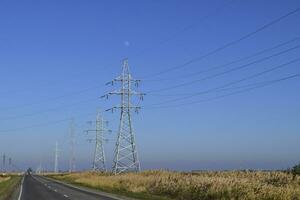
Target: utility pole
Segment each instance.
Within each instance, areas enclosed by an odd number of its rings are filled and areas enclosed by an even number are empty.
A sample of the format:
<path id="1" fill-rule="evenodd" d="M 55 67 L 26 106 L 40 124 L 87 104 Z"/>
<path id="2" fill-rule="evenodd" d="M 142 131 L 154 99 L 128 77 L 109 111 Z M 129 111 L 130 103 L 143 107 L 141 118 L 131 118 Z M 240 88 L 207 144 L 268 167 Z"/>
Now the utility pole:
<path id="1" fill-rule="evenodd" d="M 90 132 L 94 132 L 95 134 L 95 138 L 93 139 L 88 139 L 89 142 L 95 141 L 95 146 L 93 160 L 92 169 L 95 171 L 106 171 L 106 163 L 105 165 L 106 160 L 104 148 L 104 142 L 106 141 L 104 135 L 107 132 L 111 132 L 111 130 L 106 129 L 106 125 L 108 124 L 108 121 L 105 121 L 101 115 L 100 111 L 99 110 L 96 117 L 96 121 L 92 121 L 88 122 L 91 124 L 95 123 L 95 129 L 92 129 L 86 130 L 87 134 Z"/>
<path id="2" fill-rule="evenodd" d="M 144 93 L 137 92 L 132 90 L 132 86 L 133 84 L 136 88 L 141 80 L 133 79 L 130 73 L 128 63 L 128 58 L 123 60 L 122 74 L 111 82 L 107 83 L 113 85 L 117 82 L 120 82 L 121 86 L 121 89 L 107 94 L 103 96 L 107 98 L 111 95 L 121 95 L 121 105 L 108 109 L 114 112 L 115 109 L 120 109 L 120 121 L 117 139 L 115 148 L 113 166 L 113 173 L 118 174 L 127 171 L 133 171 L 137 172 L 140 171 L 140 164 L 138 158 L 138 154 L 136 146 L 135 136 L 133 131 L 132 124 L 131 111 L 135 110 L 137 113 L 140 107 L 131 104 L 131 98 L 136 95 L 140 97 L 141 100 L 143 100 Z"/>
<path id="3" fill-rule="evenodd" d="M 58 147 L 58 142 L 56 142 L 55 149 L 55 156 L 54 169 L 54 173 L 58 173 L 58 158 L 59 154 L 58 156 L 59 152 Z"/>
<path id="4" fill-rule="evenodd" d="M 70 153 L 69 168 L 69 172 L 71 173 L 75 171 L 75 132 L 74 123 L 74 119 L 72 119 L 70 123 L 69 134 L 70 132 Z"/>

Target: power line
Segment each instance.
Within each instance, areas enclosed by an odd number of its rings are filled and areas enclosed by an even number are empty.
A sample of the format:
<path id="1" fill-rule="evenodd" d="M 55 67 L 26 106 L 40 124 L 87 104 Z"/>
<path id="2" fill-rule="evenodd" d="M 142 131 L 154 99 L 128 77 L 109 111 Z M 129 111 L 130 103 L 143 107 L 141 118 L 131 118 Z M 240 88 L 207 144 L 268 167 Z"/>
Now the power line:
<path id="1" fill-rule="evenodd" d="M 178 88 L 194 84 L 195 83 L 207 80 L 234 72 L 245 68 L 258 63 L 265 61 L 278 56 L 300 48 L 300 45 L 298 45 L 288 49 L 259 59 L 246 64 L 240 65 L 242 66 L 235 67 L 225 71 L 211 75 L 208 76 L 203 78 L 194 80 L 187 82 L 179 84 L 164 88 L 155 90 L 147 91 L 148 94 L 158 92 L 175 89 Z"/>
<path id="2" fill-rule="evenodd" d="M 193 94 L 188 96 L 182 97 L 177 98 L 162 102 L 158 103 L 152 104 L 149 106 L 158 105 L 174 102 L 191 98 L 195 96 L 197 96 L 205 94 L 219 90 L 235 84 L 248 80 L 255 78 L 262 75 L 273 71 L 284 67 L 300 61 L 300 58 L 298 58 L 288 62 L 274 67 L 263 71 L 243 78 L 236 81 L 233 81 L 217 87 L 199 92 Z"/>
<path id="3" fill-rule="evenodd" d="M 221 51 L 238 43 L 244 40 L 249 38 L 254 35 L 270 27 L 288 17 L 299 12 L 300 11 L 300 7 L 299 7 L 275 19 L 270 22 L 265 24 L 257 29 L 253 31 L 248 33 L 237 39 L 227 43 L 205 54 L 187 61 L 187 62 L 184 63 L 180 65 L 172 67 L 169 68 L 156 73 L 154 73 L 144 77 L 144 79 L 148 78 L 149 77 L 157 76 L 163 74 L 182 68 L 191 64 L 199 61 L 216 53 Z"/>
<path id="4" fill-rule="evenodd" d="M 193 84 L 197 82 L 199 82 L 217 77 L 223 75 L 242 69 L 254 64 L 256 64 L 272 58 L 289 52 L 293 50 L 298 49 L 300 45 L 298 45 L 283 51 L 262 58 L 254 61 L 250 63 L 244 64 L 244 65 L 229 69 L 229 70 L 219 73 L 208 76 L 201 79 L 194 80 L 176 85 L 160 89 L 148 91 L 147 93 L 151 93 L 164 91 L 173 89 Z M 45 113 L 50 112 L 57 110 L 66 109 L 64 108 L 84 103 L 91 101 L 97 100 L 99 98 L 94 98 L 92 99 L 84 100 L 73 104 L 61 106 L 46 110 L 38 112 L 22 115 L 10 117 L 2 119 L 0 120 L 2 121 L 15 119 L 20 118 L 33 116 L 38 115 Z"/>
<path id="5" fill-rule="evenodd" d="M 158 42 L 157 45 L 160 46 L 164 44 L 165 44 L 173 39 L 180 34 L 187 31 L 192 29 L 198 24 L 208 19 L 216 14 L 219 14 L 223 9 L 232 4 L 235 0 L 229 0 L 220 6 L 211 11 L 212 12 L 204 16 L 200 19 L 197 19 L 197 22 L 186 26 L 179 30 L 170 34 L 170 36 Z M 142 54 L 148 51 L 155 49 L 154 47 L 145 49 L 141 50 L 136 54 L 137 56 Z"/>
<path id="6" fill-rule="evenodd" d="M 80 104 L 89 102 L 98 100 L 100 98 L 96 97 L 98 98 L 92 98 L 80 101 L 72 104 L 64 105 L 63 105 L 49 109 L 37 112 L 21 115 L 9 117 L 0 119 L 2 121 L 11 120 L 20 118 L 29 117 L 42 114 L 58 110 L 62 110 L 67 108 L 70 107 L 75 106 Z"/>
<path id="7" fill-rule="evenodd" d="M 26 107 L 34 105 L 40 104 L 54 100 L 63 98 L 69 96 L 82 93 L 98 87 L 92 87 L 90 88 L 85 89 L 78 91 L 72 92 L 68 94 L 62 95 L 55 97 L 48 98 L 48 99 L 32 103 L 21 105 L 20 106 L 8 107 L 0 109 L 1 110 L 7 110 L 19 108 Z M 37 115 L 48 112 L 56 110 L 60 110 L 62 108 L 67 106 L 62 106 L 64 107 L 58 107 L 48 110 L 37 112 L 23 115 L 8 117 L 10 118 L 3 119 L 1 120 L 6 120 L 15 119 L 19 118 L 32 116 Z M 197 20 L 197 24 L 198 23 L 201 21 L 203 21 L 211 16 L 211 14 L 213 14 L 217 13 L 224 8 L 229 5 L 234 1 L 232 0 L 225 3 L 219 7 L 209 14 L 205 16 L 200 20 Z M 185 27 L 181 30 L 173 34 L 174 35 L 172 36 L 179 35 L 177 34 L 188 30 L 192 28 L 195 24 L 193 24 Z M 160 43 L 164 43 L 170 40 L 170 38 L 167 39 L 160 42 Z M 75 105 L 77 104 L 72 104 Z"/>
<path id="8" fill-rule="evenodd" d="M 275 45 L 271 47 L 264 49 L 254 53 L 255 54 L 248 55 L 244 57 L 228 62 L 223 64 L 212 67 L 211 67 L 208 69 L 195 72 L 183 75 L 180 75 L 176 77 L 172 78 L 156 79 L 152 79 L 144 80 L 142 81 L 151 82 L 168 81 L 172 80 L 176 80 L 180 79 L 187 78 L 209 72 L 223 68 L 240 62 L 263 54 L 267 52 L 272 51 L 276 49 L 294 42 L 299 40 L 300 38 L 300 37 L 296 37 L 292 39 L 291 39 Z"/>
<path id="9" fill-rule="evenodd" d="M 44 100 L 39 101 L 31 103 L 21 105 L 12 107 L 1 108 L 0 110 L 3 111 L 15 109 L 20 108 L 29 107 L 29 106 L 42 104 L 46 102 L 50 102 L 51 101 L 60 99 L 71 96 L 84 93 L 94 89 L 102 88 L 104 86 L 93 86 L 95 87 L 91 87 L 84 89 L 76 91 L 75 91 L 61 95 L 54 97 L 50 97 Z"/>
<path id="10" fill-rule="evenodd" d="M 28 129 L 38 127 L 42 127 L 54 124 L 56 124 L 68 121 L 71 119 L 70 118 L 59 120 L 47 122 L 45 123 L 38 124 L 27 126 L 22 127 L 18 128 L 8 129 L 4 130 L 0 130 L 0 133 L 10 132 L 21 131 L 25 129 Z"/>
<path id="11" fill-rule="evenodd" d="M 74 95 L 79 94 L 98 88 L 102 87 L 104 86 L 94 86 L 96 87 L 92 87 L 84 89 L 77 91 L 71 92 L 67 94 L 64 94 L 59 96 L 47 98 L 47 99 L 31 103 L 21 105 L 10 107 L 0 108 L 0 110 L 4 111 L 5 110 L 10 110 L 20 108 L 28 107 L 33 105 L 37 105 L 55 100 L 61 99 L 66 97 Z M 201 20 L 198 19 L 196 23 L 186 26 L 180 30 L 172 34 L 173 35 L 167 38 L 167 39 L 162 40 L 157 44 L 161 45 L 168 42 L 169 41 L 173 38 L 181 33 L 191 29 L 195 26 L 195 24 L 203 21 L 207 19 L 215 14 L 218 14 L 221 10 L 225 8 L 234 2 L 236 0 L 231 0 L 227 2 L 213 10 L 213 11 L 200 19 Z M 51 85 L 56 84 L 58 83 L 56 82 L 51 82 Z M 23 89 L 19 91 L 24 91 Z"/>
<path id="12" fill-rule="evenodd" d="M 180 76 L 183 77 L 187 77 L 192 76 L 211 71 L 239 62 L 243 60 L 245 60 L 261 54 L 275 49 L 293 42 L 300 39 L 297 36 L 296 38 L 289 40 L 274 46 L 263 50 L 246 57 L 230 62 L 219 66 L 213 67 L 207 70 L 193 73 L 184 76 Z M 76 91 L 66 94 L 54 97 L 49 98 L 45 100 L 28 104 L 26 104 L 18 106 L 1 109 L 0 110 L 6 110 L 13 109 L 30 106 L 32 105 L 41 104 L 50 101 L 63 98 L 69 96 L 83 93 L 93 89 L 100 88 L 104 86 L 95 86 L 93 87 L 92 87 Z M 58 107 L 48 110 L 23 115 L 8 117 L 9 118 L 0 119 L 3 121 L 7 120 L 20 118 L 24 117 L 28 117 L 41 114 L 44 113 L 62 109 L 66 107 L 65 104 L 64 106 Z M 158 81 L 163 81 L 163 79 L 161 80 L 155 80 Z M 77 105 L 78 104 L 74 104 L 70 106 Z M 82 101 L 83 104 L 86 101 Z M 77 103 L 81 105 L 81 102 Z M 156 95 L 159 96 L 164 96 L 162 95 Z M 181 78 L 180 77 L 176 77 L 179 78 Z"/>
<path id="13" fill-rule="evenodd" d="M 220 92 L 224 92 L 232 90 L 241 89 L 255 86 L 257 85 L 261 85 L 263 83 L 270 82 L 268 81 L 263 81 L 265 82 L 252 83 L 240 86 L 236 86 L 228 87 L 222 88 L 224 87 L 217 89 L 217 88 L 213 90 L 209 91 L 208 91 L 204 94 L 212 93 L 216 92 L 216 93 Z M 169 94 L 151 94 L 151 96 L 167 97 L 182 96 L 188 96 L 196 94 L 191 92 L 189 93 L 185 93 Z"/>
<path id="14" fill-rule="evenodd" d="M 55 80 L 57 81 L 52 81 L 41 83 L 40 82 L 39 86 L 44 86 L 42 87 L 47 86 L 60 85 L 65 82 L 63 81 L 59 81 Z M 31 86 L 29 90 L 28 88 L 23 88 L 13 91 L 11 89 L 8 91 L 4 92 L 4 94 L 13 94 L 25 91 L 27 90 L 28 91 L 32 91 L 32 90 Z M 81 70 L 80 74 L 72 75 L 73 79 L 75 77 L 77 81 L 78 79 L 77 75 L 80 75 L 81 78 L 83 74 L 82 75 L 82 71 Z M 90 69 L 90 67 L 88 72 L 91 73 Z M 106 67 L 101 67 L 100 69 L 101 69 Z M 97 68 L 98 69 L 99 71 L 99 68 Z M 68 82 L 70 81 L 69 79 Z M 85 72 L 87 72 L 86 70 Z M 96 87 L 98 87 L 97 85 Z"/>
<path id="15" fill-rule="evenodd" d="M 2 130 L 0 130 L 0 133 L 6 133 L 11 132 L 22 131 L 26 129 L 29 129 L 39 127 L 43 127 L 55 124 L 57 124 L 65 122 L 69 122 L 72 118 L 67 118 L 63 119 L 52 121 L 47 122 L 39 124 L 35 124 L 27 126 L 25 126 L 18 128 Z M 78 117 L 94 115 L 94 113 L 88 113 L 88 114 L 76 116 Z"/>
<path id="16" fill-rule="evenodd" d="M 208 102 L 223 98 L 247 92 L 264 87 L 278 83 L 291 79 L 298 78 L 300 78 L 300 73 L 299 73 L 297 74 L 296 74 L 288 76 L 282 78 L 269 81 L 265 82 L 257 83 L 252 87 L 242 90 L 235 92 L 210 98 L 206 99 L 199 100 L 186 103 L 183 103 L 174 105 L 166 106 L 148 107 L 142 107 L 145 109 L 157 109 L 172 108 L 193 105 L 193 104 L 197 104 L 205 102 Z"/>

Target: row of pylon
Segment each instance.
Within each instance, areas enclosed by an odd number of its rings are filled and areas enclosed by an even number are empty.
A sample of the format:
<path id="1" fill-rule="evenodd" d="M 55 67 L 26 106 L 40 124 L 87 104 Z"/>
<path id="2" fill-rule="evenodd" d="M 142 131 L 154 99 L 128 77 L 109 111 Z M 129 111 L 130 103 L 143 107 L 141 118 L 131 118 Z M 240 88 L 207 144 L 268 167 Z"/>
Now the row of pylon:
<path id="1" fill-rule="evenodd" d="M 132 88 L 138 86 L 140 80 L 134 79 L 132 77 L 129 70 L 128 59 L 123 59 L 122 74 L 106 84 L 114 86 L 119 83 L 120 88 L 112 92 L 110 92 L 102 96 L 108 98 L 112 95 L 119 95 L 121 98 L 121 104 L 105 110 L 114 112 L 116 109 L 120 110 L 120 118 L 115 147 L 112 168 L 112 173 L 117 174 L 124 172 L 138 172 L 141 170 L 136 143 L 135 136 L 132 125 L 132 118 L 131 116 L 132 110 L 136 111 L 140 109 L 140 106 L 131 104 L 132 96 L 139 96 L 142 101 L 145 94 L 133 90 Z M 106 133 L 112 131 L 106 128 L 108 122 L 103 119 L 100 111 L 98 111 L 95 121 L 90 121 L 90 124 L 94 124 L 96 127 L 85 131 L 88 133 L 92 132 L 95 133 L 95 138 L 88 140 L 95 143 L 92 168 L 95 171 L 101 171 L 105 172 L 108 171 L 106 163 L 106 158 L 104 146 Z M 76 171 L 75 170 L 74 147 L 73 138 L 71 142 L 72 151 L 70 161 L 70 172 Z M 55 158 L 54 171 L 58 173 L 58 148 L 56 143 Z M 72 129 L 70 132 L 74 132 Z"/>

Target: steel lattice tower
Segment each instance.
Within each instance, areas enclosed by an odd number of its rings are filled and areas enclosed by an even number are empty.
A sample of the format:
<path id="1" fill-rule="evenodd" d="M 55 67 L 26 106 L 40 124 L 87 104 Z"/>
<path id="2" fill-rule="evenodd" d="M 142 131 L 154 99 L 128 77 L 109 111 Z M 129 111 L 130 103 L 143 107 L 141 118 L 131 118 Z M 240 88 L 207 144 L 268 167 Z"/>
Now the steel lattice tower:
<path id="1" fill-rule="evenodd" d="M 6 163 L 6 156 L 7 155 L 3 154 L 3 172 L 7 171 L 6 170 L 6 165 L 5 167 Z"/>
<path id="2" fill-rule="evenodd" d="M 133 171 L 137 172 L 140 171 L 140 165 L 136 145 L 135 136 L 133 131 L 131 113 L 133 108 L 137 113 L 140 107 L 131 104 L 132 96 L 137 95 L 142 99 L 143 99 L 144 94 L 132 90 L 132 85 L 137 86 L 140 80 L 133 79 L 130 73 L 127 58 L 123 62 L 122 72 L 121 76 L 117 77 L 112 81 L 108 83 L 113 85 L 116 81 L 121 83 L 121 89 L 104 95 L 108 98 L 109 95 L 121 95 L 121 106 L 116 106 L 108 110 L 120 109 L 120 121 L 114 155 L 113 168 L 113 172 L 116 174 L 121 173 L 127 171 Z"/>
<path id="3" fill-rule="evenodd" d="M 12 164 L 12 160 L 11 156 L 8 160 L 8 171 L 11 171 L 12 170 L 11 166 Z"/>
<path id="4" fill-rule="evenodd" d="M 54 173 L 58 173 L 58 156 L 59 152 L 58 147 L 58 142 L 56 142 L 55 147 L 55 156 L 54 160 L 55 158 L 54 163 Z"/>
<path id="5" fill-rule="evenodd" d="M 95 123 L 95 128 L 96 129 L 86 130 L 87 133 L 91 132 L 95 132 L 95 138 L 93 139 L 88 139 L 90 142 L 95 141 L 95 147 L 94 152 L 92 169 L 95 171 L 106 171 L 106 163 L 105 165 L 106 160 L 104 148 L 104 144 L 105 140 L 104 134 L 107 132 L 110 132 L 110 130 L 106 129 L 106 124 L 109 123 L 102 118 L 101 114 L 99 110 L 98 112 Z M 94 121 L 89 122 L 92 124 L 93 122 Z"/>

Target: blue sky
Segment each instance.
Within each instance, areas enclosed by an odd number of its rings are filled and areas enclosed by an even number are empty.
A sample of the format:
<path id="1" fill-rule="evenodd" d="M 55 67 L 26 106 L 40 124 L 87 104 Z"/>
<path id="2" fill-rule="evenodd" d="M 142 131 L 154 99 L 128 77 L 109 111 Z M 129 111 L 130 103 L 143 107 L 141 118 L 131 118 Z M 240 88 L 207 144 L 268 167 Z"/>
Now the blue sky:
<path id="1" fill-rule="evenodd" d="M 128 57 L 132 75 L 143 80 L 138 90 L 148 93 L 141 104 L 143 108 L 139 114 L 133 117 L 140 159 L 143 169 L 156 168 L 166 168 L 182 170 L 203 169 L 238 169 L 243 168 L 272 169 L 285 168 L 299 161 L 300 148 L 299 103 L 300 78 L 295 78 L 246 92 L 204 102 L 192 103 L 230 93 L 231 90 L 214 92 L 168 103 L 164 102 L 208 90 L 253 75 L 299 58 L 300 32 L 299 24 L 300 12 L 294 14 L 240 42 L 181 68 L 157 75 L 161 71 L 176 67 L 225 45 L 300 7 L 300 2 L 296 0 L 232 1 L 211 0 L 195 1 L 168 0 L 162 1 L 32 1 L 0 1 L 0 88 L 1 92 L 0 105 L 0 152 L 12 157 L 16 165 L 23 168 L 30 166 L 35 168 L 41 160 L 45 168 L 53 169 L 54 145 L 57 140 L 60 146 L 60 168 L 65 169 L 67 165 L 69 152 L 68 131 L 69 119 L 73 117 L 76 124 L 76 160 L 79 169 L 85 169 L 90 167 L 93 145 L 87 142 L 88 137 L 82 132 L 89 127 L 86 122 L 95 118 L 97 108 L 106 109 L 118 103 L 120 99 L 114 98 L 107 100 L 98 98 L 114 88 L 104 85 L 121 72 L 121 59 Z M 232 86 L 237 87 L 278 79 L 299 73 L 299 61 Z M 248 56 L 291 40 L 293 41 L 272 50 L 219 69 L 197 74 L 198 73 Z M 255 61 L 281 52 L 285 52 L 271 58 L 236 71 L 202 81 L 196 81 Z M 116 133 L 112 132 L 106 145 L 109 167 L 111 162 Z M 110 129 L 117 130 L 119 113 L 103 113 L 110 122 Z M 160 90 L 192 81 L 196 83 L 172 89 Z"/>

